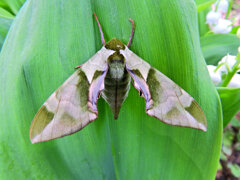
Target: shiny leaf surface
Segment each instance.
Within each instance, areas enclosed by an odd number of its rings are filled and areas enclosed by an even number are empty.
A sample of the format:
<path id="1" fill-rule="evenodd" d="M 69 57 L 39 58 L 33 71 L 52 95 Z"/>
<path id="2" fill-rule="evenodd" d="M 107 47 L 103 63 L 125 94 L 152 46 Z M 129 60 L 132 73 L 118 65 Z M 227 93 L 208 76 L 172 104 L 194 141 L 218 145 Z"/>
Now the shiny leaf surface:
<path id="1" fill-rule="evenodd" d="M 217 89 L 220 97 L 221 99 L 223 111 L 223 122 L 225 128 L 227 125 L 234 116 L 240 109 L 240 88 L 230 88 L 218 87 Z"/>
<path id="2" fill-rule="evenodd" d="M 0 50 L 2 46 L 5 39 L 7 33 L 13 20 L 10 18 L 8 18 L 0 17 Z"/>
<path id="3" fill-rule="evenodd" d="M 67 1 L 29 0 L 24 5 L 16 17 L 9 32 L 0 55 L 0 97 L 1 101 L 0 108 L 1 123 L 0 140 L 0 179 L 69 179 L 153 179 L 176 180 L 197 179 L 201 180 L 214 179 L 216 172 L 220 153 L 222 134 L 222 114 L 219 98 L 208 74 L 200 46 L 197 19 L 197 11 L 195 3 L 190 0 L 134 1 L 125 1 L 109 0 L 95 1 L 77 0 Z M 101 41 L 97 25 L 91 12 L 96 12 L 101 23 L 106 41 L 115 37 L 119 38 L 122 42 L 127 43 L 131 30 L 131 25 L 127 18 L 132 18 L 136 25 L 135 35 L 130 49 L 173 80 L 194 97 L 201 106 L 207 118 L 208 124 L 208 132 L 192 129 L 167 125 L 146 114 L 144 100 L 140 98 L 136 90 L 132 87 L 127 99 L 122 106 L 119 118 L 116 122 L 108 105 L 101 98 L 98 103 L 99 118 L 76 134 L 52 141 L 31 145 L 29 138 L 29 130 L 32 119 L 40 106 L 55 89 L 63 83 L 65 79 L 74 72 L 73 67 L 83 63 L 101 48 Z"/>
<path id="4" fill-rule="evenodd" d="M 236 35 L 230 34 L 211 34 L 213 35 L 209 35 L 201 37 L 201 45 L 204 56 L 205 59 L 207 64 L 211 64 L 216 65 L 221 59 L 223 57 L 228 54 L 232 55 L 236 55 L 238 50 L 238 48 L 240 45 L 240 40 Z"/>

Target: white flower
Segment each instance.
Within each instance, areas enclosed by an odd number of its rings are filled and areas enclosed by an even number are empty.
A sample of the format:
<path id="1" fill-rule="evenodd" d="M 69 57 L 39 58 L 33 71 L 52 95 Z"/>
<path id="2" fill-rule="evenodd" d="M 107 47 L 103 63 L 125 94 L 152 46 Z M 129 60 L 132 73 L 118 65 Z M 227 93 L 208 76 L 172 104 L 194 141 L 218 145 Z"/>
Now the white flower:
<path id="1" fill-rule="evenodd" d="M 221 14 L 219 12 L 211 11 L 207 14 L 206 19 L 206 24 L 212 25 L 217 24 L 221 16 Z"/>
<path id="2" fill-rule="evenodd" d="M 217 22 L 216 26 L 213 27 L 212 30 L 214 33 L 219 33 L 226 34 L 230 32 L 231 32 L 232 28 L 232 22 L 230 20 L 224 19 L 219 19 L 218 24 Z"/>
<path id="3" fill-rule="evenodd" d="M 215 67 L 217 66 L 209 65 L 207 67 L 211 78 L 215 86 L 216 85 L 220 83 L 222 79 L 221 78 L 221 74 L 219 70 L 215 71 L 217 72 L 213 71 L 217 68 Z"/>
<path id="4" fill-rule="evenodd" d="M 220 3 L 219 0 L 215 3 L 215 8 L 218 2 L 219 2 L 217 9 L 218 12 L 223 13 L 227 13 L 229 4 L 228 0 L 220 0 Z"/>
<path id="5" fill-rule="evenodd" d="M 219 69 L 219 71 L 226 74 L 228 73 L 227 66 L 228 66 L 231 71 L 233 66 L 236 62 L 236 56 L 233 56 L 228 54 L 228 55 L 223 57 L 218 63 L 219 64 L 225 63 L 223 64 L 225 65 L 222 65 Z"/>
<path id="6" fill-rule="evenodd" d="M 232 88 L 240 88 L 240 74 L 235 74 L 232 78 L 230 82 L 227 87 Z"/>

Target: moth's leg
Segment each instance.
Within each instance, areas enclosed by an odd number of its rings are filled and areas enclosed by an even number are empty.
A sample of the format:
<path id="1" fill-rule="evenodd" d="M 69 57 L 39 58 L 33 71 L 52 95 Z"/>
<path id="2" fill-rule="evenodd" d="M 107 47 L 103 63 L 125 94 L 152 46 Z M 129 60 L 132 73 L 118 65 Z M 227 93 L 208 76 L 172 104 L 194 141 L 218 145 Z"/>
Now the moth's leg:
<path id="1" fill-rule="evenodd" d="M 128 43 L 127 46 L 128 48 L 131 44 L 132 38 L 133 38 L 134 30 L 134 21 L 131 19 L 128 20 L 132 23 L 132 30 L 130 38 Z"/>
<path id="2" fill-rule="evenodd" d="M 104 36 L 102 31 L 101 26 L 95 13 L 93 13 L 97 22 L 101 36 L 101 40 L 104 47 L 105 44 L 105 41 Z"/>
<path id="3" fill-rule="evenodd" d="M 80 66 L 76 66 L 75 69 L 77 69 L 81 67 L 83 65 L 78 65 Z"/>

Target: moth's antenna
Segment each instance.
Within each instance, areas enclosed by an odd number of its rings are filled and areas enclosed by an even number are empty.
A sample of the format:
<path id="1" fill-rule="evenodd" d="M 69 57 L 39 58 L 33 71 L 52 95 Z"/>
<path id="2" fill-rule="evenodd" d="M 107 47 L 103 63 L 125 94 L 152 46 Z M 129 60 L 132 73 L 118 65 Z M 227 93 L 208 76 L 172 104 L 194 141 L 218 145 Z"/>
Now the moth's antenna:
<path id="1" fill-rule="evenodd" d="M 128 48 L 131 44 L 132 38 L 133 38 L 134 30 L 134 21 L 131 19 L 128 20 L 132 23 L 132 30 L 130 38 L 128 43 L 127 46 Z"/>
<path id="2" fill-rule="evenodd" d="M 101 40 L 104 47 L 105 43 L 104 36 L 102 31 L 101 26 L 95 13 L 93 13 L 97 22 L 101 36 Z"/>

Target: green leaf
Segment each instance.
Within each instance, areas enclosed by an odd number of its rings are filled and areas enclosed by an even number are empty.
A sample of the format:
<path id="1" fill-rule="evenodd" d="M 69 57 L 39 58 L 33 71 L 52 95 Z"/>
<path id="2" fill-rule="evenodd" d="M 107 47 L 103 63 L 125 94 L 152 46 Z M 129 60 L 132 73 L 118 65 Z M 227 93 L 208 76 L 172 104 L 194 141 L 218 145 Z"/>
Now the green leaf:
<path id="1" fill-rule="evenodd" d="M 198 20 L 199 30 L 200 36 L 202 36 L 206 34 L 210 30 L 208 26 L 208 24 L 206 24 L 206 17 L 207 13 L 211 10 L 210 6 L 212 6 L 210 5 L 216 1 L 214 0 L 195 0 L 197 6 L 198 16 Z"/>
<path id="2" fill-rule="evenodd" d="M 220 159 L 226 161 L 227 159 L 227 155 L 226 157 L 225 152 L 227 152 L 226 155 L 229 151 L 229 149 L 228 149 L 224 147 L 222 147 L 222 150 L 220 155 Z M 218 170 L 222 169 L 221 165 L 219 162 L 220 166 L 220 168 L 218 165 Z M 231 149 L 230 148 L 230 153 L 231 153 Z"/>
<path id="3" fill-rule="evenodd" d="M 198 0 L 196 1 L 197 5 L 197 11 L 200 12 L 210 7 L 216 0 Z"/>
<path id="4" fill-rule="evenodd" d="M 3 44 L 4 40 L 9 29 L 12 22 L 12 19 L 0 17 L 0 51 Z"/>
<path id="5" fill-rule="evenodd" d="M 233 26 L 232 31 L 229 33 L 233 34 L 236 34 L 238 30 L 240 27 L 240 25 L 236 26 Z"/>
<path id="6" fill-rule="evenodd" d="M 1 0 L 0 3 L 0 7 L 4 9 L 10 13 L 10 14 L 15 15 L 16 15 L 18 11 L 22 5 L 25 1 L 26 0 Z"/>
<path id="7" fill-rule="evenodd" d="M 231 156 L 232 152 L 232 145 L 234 137 L 234 133 L 232 128 L 228 128 L 226 129 L 225 130 L 223 138 L 223 142 L 222 151 L 220 157 L 221 160 L 227 161 L 227 159 L 228 157 L 226 156 Z"/>
<path id="8" fill-rule="evenodd" d="M 234 116 L 240 109 L 240 88 L 232 88 L 218 87 L 217 89 L 221 100 L 223 112 L 223 122 L 225 128 L 227 125 Z"/>
<path id="9" fill-rule="evenodd" d="M 239 128 L 240 128 L 240 120 L 236 119 L 238 118 L 233 117 L 231 121 L 232 126 Z M 239 138 L 239 140 L 240 140 L 240 139 Z"/>
<path id="10" fill-rule="evenodd" d="M 14 16 L 3 8 L 0 7 L 0 17 L 6 18 L 10 18 L 9 19 L 14 17 Z"/>
<path id="11" fill-rule="evenodd" d="M 184 180 L 188 179 L 203 180 L 214 179 L 220 154 L 222 135 L 222 116 L 220 100 L 216 90 L 211 82 L 200 47 L 197 19 L 197 10 L 194 2 L 190 0 L 167 0 L 131 1 L 107 0 L 97 1 L 77 0 L 67 1 L 63 0 L 51 1 L 47 0 L 35 1 L 28 0 L 24 5 L 14 21 L 8 34 L 0 55 L 0 100 L 0 122 L 1 126 L 0 137 L 0 179 L 74 179 L 144 179 Z M 102 26 L 106 41 L 116 37 L 127 44 L 131 30 L 131 24 L 127 19 L 132 18 L 136 25 L 134 38 L 130 49 L 169 77 L 191 94 L 200 104 L 208 120 L 208 132 L 182 127 L 175 127 L 165 124 L 154 118 L 146 115 L 144 99 L 140 98 L 136 90 L 132 87 L 126 100 L 122 106 L 118 121 L 114 120 L 111 110 L 103 99 L 99 99 L 98 106 L 99 118 L 78 133 L 57 140 L 31 145 L 29 138 L 29 131 L 31 122 L 38 109 L 48 96 L 74 72 L 74 67 L 85 62 L 101 48 L 100 34 L 92 12 L 96 12 Z"/>
<path id="12" fill-rule="evenodd" d="M 232 9 L 233 1 L 234 0 L 228 0 L 228 8 L 227 12 L 225 16 L 225 17 L 227 20 Z M 237 4 L 237 3 L 236 2 L 236 4 Z"/>
<path id="13" fill-rule="evenodd" d="M 212 0 L 195 0 L 196 5 L 198 6 L 202 4 L 205 4 L 211 2 L 213 3 L 215 0 L 214 1 Z"/>
<path id="14" fill-rule="evenodd" d="M 229 53 L 231 55 L 236 55 L 238 50 L 238 48 L 240 45 L 240 40 L 236 35 L 230 34 L 212 34 L 214 35 L 209 35 L 201 37 L 200 42 L 201 40 L 201 45 L 204 56 L 205 59 L 207 64 L 211 64 L 216 65 L 221 59 L 223 57 Z"/>
<path id="15" fill-rule="evenodd" d="M 232 154 L 232 148 L 228 146 L 224 146 L 222 147 L 222 150 L 224 154 L 224 156 L 221 155 L 220 157 L 221 157 L 222 160 L 227 160 L 227 158 L 226 155 L 229 156 Z M 227 154 L 225 155 L 225 154 Z"/>
<path id="16" fill-rule="evenodd" d="M 237 140 L 240 141 L 240 130 L 237 135 Z"/>
<path id="17" fill-rule="evenodd" d="M 216 169 L 220 170 L 222 169 L 222 168 L 220 161 L 218 164 L 218 168 Z"/>
<path id="18" fill-rule="evenodd" d="M 208 24 L 206 24 L 206 16 L 210 9 L 211 8 L 208 8 L 198 13 L 198 20 L 199 32 L 200 36 L 203 36 L 210 31 Z"/>
<path id="19" fill-rule="evenodd" d="M 229 167 L 232 173 L 236 178 L 240 178 L 240 166 L 237 164 L 230 164 L 229 162 L 228 167 L 228 169 Z"/>
<path id="20" fill-rule="evenodd" d="M 240 151 L 240 142 L 239 142 L 235 144 L 235 149 L 238 151 Z M 240 141 L 240 138 L 238 138 L 238 141 Z M 239 134 L 238 137 L 240 136 Z"/>
<path id="21" fill-rule="evenodd" d="M 224 133 L 223 142 L 223 146 L 228 147 L 232 150 L 232 147 L 231 147 L 233 143 L 234 135 L 235 134 L 233 130 L 230 128 L 231 129 L 227 129 Z M 231 153 L 227 154 L 230 155 L 231 155 Z"/>

